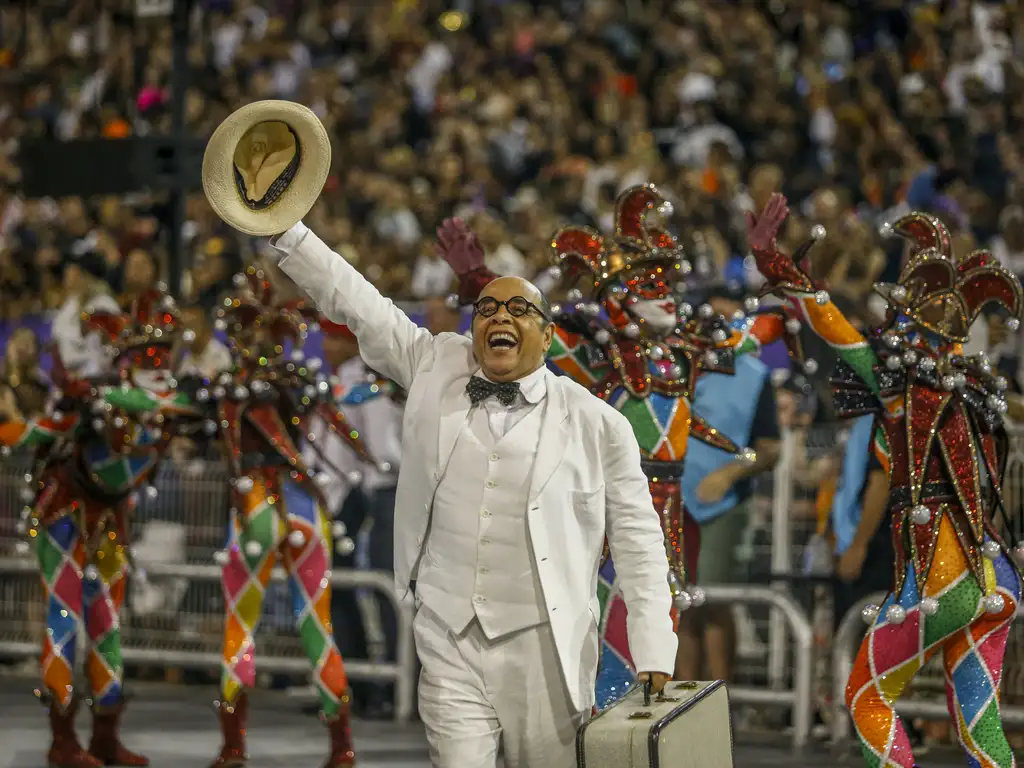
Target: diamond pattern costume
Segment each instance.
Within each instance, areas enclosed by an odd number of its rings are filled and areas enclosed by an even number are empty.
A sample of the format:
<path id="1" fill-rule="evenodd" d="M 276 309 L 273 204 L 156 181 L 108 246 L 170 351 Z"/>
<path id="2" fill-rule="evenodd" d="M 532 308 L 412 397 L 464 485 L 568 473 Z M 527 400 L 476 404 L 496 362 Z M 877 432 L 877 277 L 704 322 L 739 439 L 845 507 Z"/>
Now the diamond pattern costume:
<path id="1" fill-rule="evenodd" d="M 155 290 L 136 299 L 127 315 L 95 314 L 83 316 L 84 326 L 107 334 L 119 369 L 117 377 L 106 382 L 69 379 L 57 360 L 56 380 L 61 390 L 53 394 L 47 416 L 0 423 L 0 444 L 8 454 L 13 447 L 36 450 L 36 471 L 25 477 L 23 526 L 38 560 L 47 603 L 47 628 L 41 657 L 42 689 L 37 692 L 49 709 L 54 742 L 48 759 L 52 767 L 71 768 L 99 765 L 146 765 L 149 761 L 124 749 L 116 735 L 123 704 L 123 670 L 119 616 L 130 568 L 130 520 L 136 493 L 154 473 L 179 418 L 195 418 L 187 397 L 173 390 L 167 378 L 171 345 L 178 337 L 179 326 L 173 302 Z M 84 631 L 87 639 L 84 667 L 93 709 L 94 733 L 88 754 L 79 745 L 72 726 L 77 703 L 74 679 L 79 636 Z M 150 387 L 159 380 L 165 385 L 149 389 L 136 385 L 144 379 Z"/>
<path id="2" fill-rule="evenodd" d="M 627 189 L 616 202 L 616 232 L 607 238 L 590 229 L 574 227 L 558 231 L 552 239 L 557 275 L 575 282 L 582 278 L 593 285 L 589 302 L 578 293 L 575 306 L 553 308 L 556 333 L 548 355 L 549 364 L 616 408 L 630 421 L 638 441 L 656 512 L 662 523 L 671 571 L 671 589 L 679 609 L 703 598 L 699 589 L 688 587 L 696 570 L 700 530 L 683 503 L 680 483 L 687 444 L 692 436 L 738 456 L 745 451 L 690 411 L 697 381 L 704 371 L 732 373 L 735 356 L 753 353 L 784 335 L 784 322 L 779 314 L 762 314 L 747 319 L 738 331 L 706 304 L 697 309 L 682 304 L 676 329 L 665 336 L 648 335 L 628 308 L 639 301 L 672 299 L 676 284 L 692 270 L 674 236 L 648 222 L 648 215 L 668 205 L 652 185 Z M 602 656 L 597 692 L 599 709 L 622 696 L 635 674 L 626 639 L 625 606 L 616 589 L 614 564 L 607 556 L 599 572 L 598 590 L 601 607 Z M 481 265 L 460 274 L 459 299 L 470 304 L 496 275 Z"/>
<path id="3" fill-rule="evenodd" d="M 876 413 L 875 451 L 890 477 L 890 511 L 896 560 L 893 589 L 881 608 L 866 612 L 872 623 L 858 655 L 847 688 L 847 700 L 867 764 L 873 768 L 912 768 L 915 764 L 907 735 L 893 705 L 916 672 L 930 657 L 942 652 L 949 710 L 970 765 L 976 768 L 1011 768 L 1016 764 L 1000 725 L 998 688 L 1009 627 L 1021 596 L 1020 564 L 1024 564 L 1024 548 L 1008 546 L 1001 538 L 993 518 L 1004 513 L 1001 486 L 1008 442 L 1003 423 L 1005 381 L 994 375 L 986 359 L 964 357 L 960 346 L 984 306 L 993 303 L 1011 315 L 1013 324 L 1024 308 L 1020 283 L 985 250 L 954 258 L 948 232 L 940 221 L 924 214 L 905 215 L 891 229 L 910 243 L 910 257 L 896 284 L 875 286 L 890 305 L 885 327 L 868 338 L 858 333 L 794 262 L 774 246 L 774 229 L 785 217 L 784 198 L 766 207 L 767 228 L 753 224 L 751 241 L 760 271 L 768 278 L 768 288 L 787 299 L 789 312 L 835 348 L 840 360 L 832 381 L 838 412 L 847 417 Z"/>
<path id="4" fill-rule="evenodd" d="M 303 462 L 299 447 L 302 439 L 313 440 L 307 429 L 310 416 L 317 415 L 363 459 L 370 460 L 362 440 L 332 403 L 331 383 L 319 370 L 321 361 L 304 358 L 299 348 L 306 332 L 308 314 L 298 303 L 282 306 L 274 303 L 270 282 L 262 270 L 252 267 L 236 279 L 237 295 L 226 300 L 218 322 L 228 333 L 237 368 L 197 391 L 195 400 L 205 405 L 233 472 L 233 506 L 227 544 L 217 559 L 221 563 L 225 613 L 221 700 L 217 703 L 225 742 L 215 766 L 242 765 L 245 761 L 244 739 L 247 689 L 255 685 L 256 657 L 255 634 L 262 614 L 264 597 L 274 568 L 280 564 L 288 571 L 293 613 L 331 738 L 330 766 L 352 765 L 354 757 L 349 726 L 349 701 L 347 680 L 331 627 L 329 570 L 335 538 L 347 533 L 330 521 L 319 485 Z M 290 358 L 283 355 L 288 342 L 297 348 Z"/>

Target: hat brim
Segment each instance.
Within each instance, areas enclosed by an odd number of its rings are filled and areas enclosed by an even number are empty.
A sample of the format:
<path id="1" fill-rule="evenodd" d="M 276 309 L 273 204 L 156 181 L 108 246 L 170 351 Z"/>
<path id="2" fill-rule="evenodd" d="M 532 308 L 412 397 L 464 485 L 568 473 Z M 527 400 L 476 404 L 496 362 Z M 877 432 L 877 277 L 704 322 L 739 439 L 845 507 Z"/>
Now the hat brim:
<path id="1" fill-rule="evenodd" d="M 270 236 L 284 233 L 305 216 L 321 194 L 330 171 L 331 147 L 327 131 L 318 117 L 305 106 L 290 101 L 270 100 L 256 102 L 243 107 L 224 120 L 211 137 L 204 153 L 202 173 L 203 188 L 210 205 L 220 218 L 239 231 L 254 236 Z M 236 184 L 233 158 L 236 147 L 246 132 L 259 123 L 277 121 L 285 123 L 296 136 L 301 155 L 294 177 L 280 197 L 266 208 L 254 210 L 245 203 Z"/>

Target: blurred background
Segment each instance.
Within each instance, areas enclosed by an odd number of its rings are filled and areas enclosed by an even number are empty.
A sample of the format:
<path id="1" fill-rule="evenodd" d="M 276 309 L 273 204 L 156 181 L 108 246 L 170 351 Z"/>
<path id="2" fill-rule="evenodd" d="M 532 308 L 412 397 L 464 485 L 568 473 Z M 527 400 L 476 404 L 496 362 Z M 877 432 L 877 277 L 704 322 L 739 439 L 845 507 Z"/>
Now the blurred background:
<path id="1" fill-rule="evenodd" d="M 935 213 L 950 227 L 957 256 L 984 247 L 1018 275 L 1024 273 L 1024 2 L 1005 1 L 817 0 L 195 0 L 34 0 L 0 6 L 0 342 L 4 349 L 0 410 L 29 414 L 43 405 L 50 344 L 70 350 L 79 308 L 99 294 L 124 302 L 160 281 L 173 287 L 213 350 L 200 362 L 214 372 L 225 366 L 210 316 L 237 270 L 260 259 L 266 243 L 230 231 L 206 205 L 189 152 L 230 112 L 251 101 L 278 97 L 307 104 L 324 121 L 333 142 L 331 177 L 306 222 L 388 296 L 433 330 L 459 327 L 460 317 L 445 304 L 454 276 L 433 254 L 433 232 L 443 218 L 457 214 L 472 222 L 494 272 L 531 278 L 550 265 L 549 240 L 556 227 L 570 223 L 609 229 L 618 191 L 651 180 L 674 204 L 673 228 L 695 261 L 700 279 L 739 303 L 760 285 L 744 238 L 744 216 L 781 190 L 794 209 L 781 241 L 791 251 L 821 224 L 827 234 L 812 252 L 811 269 L 848 316 L 868 325 L 881 318 L 871 284 L 898 276 L 904 249 L 878 235 L 879 225 L 913 209 Z M 768 351 L 785 451 L 774 473 L 758 480 L 740 554 L 747 580 L 773 583 L 794 600 L 813 631 L 814 736 L 838 739 L 833 697 L 834 629 L 831 559 L 804 556 L 829 537 L 829 495 L 843 461 L 846 427 L 834 423 L 826 388 L 833 360 L 814 339 L 804 339 L 816 367 L 792 372 L 784 353 Z M 219 641 L 219 585 L 187 567 L 209 565 L 227 524 L 225 475 L 215 456 L 167 464 L 157 484 L 163 493 L 141 505 L 138 530 L 174 568 L 138 592 L 126 609 L 126 655 L 135 677 L 202 684 L 215 680 Z M 797 686 L 798 632 L 765 604 L 738 609 L 736 684 L 781 701 L 739 704 L 744 724 L 778 731 L 799 722 L 784 696 Z M 0 649 L 14 670 L 31 672 L 44 610 L 14 548 L 23 463 L 16 457 L 0 467 L 0 554 L 9 574 L 0 585 Z M 116 193 L 96 194 L 86 179 L 74 195 L 62 171 L 38 159 L 60 157 L 60 146 L 102 147 L 115 159 L 108 173 L 130 177 Z M 967 349 L 987 353 L 1019 393 L 1024 382 L 1024 339 L 994 313 L 977 322 Z M 286 610 L 268 605 L 261 656 L 283 660 L 266 686 L 302 686 L 292 662 L 301 656 Z M 924 674 L 913 695 L 924 702 L 917 739 L 925 745 L 949 743 L 940 669 Z M 1003 701 L 1024 723 L 1024 636 L 1018 623 L 1010 644 Z M 176 152 L 172 183 L 163 186 L 138 167 L 138 146 L 156 140 Z M 1015 433 L 1008 480 L 1014 515 L 1020 516 L 1024 481 L 1024 433 Z M 386 645 L 367 621 L 366 668 L 388 663 Z M 386 718 L 394 714 L 388 687 L 365 708 Z M 25 192 L 49 185 L 63 190 L 54 197 Z M 181 541 L 171 555 L 159 541 Z M 1024 410 L 1012 397 L 1010 418 Z M 152 663 L 174 651 L 175 663 Z M 413 675 L 412 663 L 390 674 Z"/>

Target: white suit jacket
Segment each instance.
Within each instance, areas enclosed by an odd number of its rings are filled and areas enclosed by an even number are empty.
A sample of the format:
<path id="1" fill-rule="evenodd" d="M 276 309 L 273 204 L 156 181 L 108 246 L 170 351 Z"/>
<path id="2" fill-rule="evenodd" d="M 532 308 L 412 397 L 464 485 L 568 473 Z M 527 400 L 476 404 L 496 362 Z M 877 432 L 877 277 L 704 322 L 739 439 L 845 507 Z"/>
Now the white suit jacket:
<path id="1" fill-rule="evenodd" d="M 640 462 L 640 451 L 631 427 L 624 416 L 567 377 L 548 377 L 548 398 L 530 487 L 527 520 L 538 573 L 567 689 L 581 711 L 592 706 L 598 656 L 598 624 L 597 575 L 606 533 L 628 613 L 628 641 L 637 670 L 673 672 L 677 645 L 670 616 L 671 601 L 663 536 Z M 403 426 L 403 461 L 398 483 L 395 516 L 395 575 L 398 594 L 405 598 L 423 550 L 433 497 L 471 405 L 464 388 L 477 367 L 469 338 L 455 334 L 434 335 L 417 325 L 359 274 L 348 262 L 300 223 L 274 241 L 286 255 L 279 265 L 333 322 L 346 323 L 358 338 L 361 355 L 369 365 L 408 390 Z"/>

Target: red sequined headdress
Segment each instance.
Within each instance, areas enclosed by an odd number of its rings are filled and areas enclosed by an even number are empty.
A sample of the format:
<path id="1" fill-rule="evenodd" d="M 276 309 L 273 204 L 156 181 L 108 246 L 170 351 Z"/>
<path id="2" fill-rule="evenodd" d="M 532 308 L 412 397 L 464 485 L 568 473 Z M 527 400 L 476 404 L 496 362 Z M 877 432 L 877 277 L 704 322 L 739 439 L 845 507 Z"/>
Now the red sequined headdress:
<path id="1" fill-rule="evenodd" d="M 231 342 L 244 356 L 258 348 L 265 354 L 268 343 L 273 345 L 274 354 L 282 354 L 285 341 L 299 346 L 303 344 L 309 325 L 316 319 L 316 313 L 306 308 L 303 302 L 295 301 L 279 304 L 275 302 L 273 286 L 264 270 L 251 265 L 244 272 L 235 276 L 236 292 L 223 300 L 223 305 L 218 311 L 218 324 L 226 331 Z M 261 341 L 260 333 L 266 334 Z"/>
<path id="2" fill-rule="evenodd" d="M 977 250 L 959 259 L 953 256 L 950 234 L 941 221 L 927 214 L 912 213 L 899 219 L 891 225 L 892 232 L 908 240 L 911 246 L 910 256 L 896 284 L 879 283 L 874 289 L 887 300 L 894 311 L 908 316 L 917 324 L 954 342 L 966 342 L 971 326 L 986 305 L 994 303 L 1006 310 L 1017 323 L 1024 307 L 1024 298 L 1019 280 L 1001 265 L 992 254 L 984 250 Z"/>
<path id="3" fill-rule="evenodd" d="M 177 339 L 181 328 L 177 307 L 173 298 L 161 290 L 153 288 L 134 299 L 126 312 L 83 312 L 82 317 L 83 326 L 90 331 L 100 331 L 117 352 L 118 356 L 143 347 L 171 347 Z"/>
<path id="4" fill-rule="evenodd" d="M 652 209 L 666 214 L 670 206 L 653 185 L 647 184 L 626 189 L 618 198 L 615 211 L 615 234 L 607 238 L 588 227 L 569 227 L 561 229 L 553 237 L 551 245 L 559 266 L 572 279 L 585 275 L 592 277 L 597 290 L 614 283 L 620 284 L 659 278 L 666 279 L 674 274 L 685 275 L 690 271 L 690 265 L 684 258 L 682 248 L 674 236 L 658 227 L 648 225 L 647 218 Z"/>

